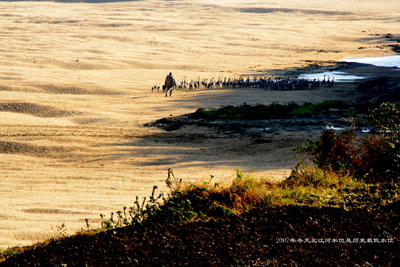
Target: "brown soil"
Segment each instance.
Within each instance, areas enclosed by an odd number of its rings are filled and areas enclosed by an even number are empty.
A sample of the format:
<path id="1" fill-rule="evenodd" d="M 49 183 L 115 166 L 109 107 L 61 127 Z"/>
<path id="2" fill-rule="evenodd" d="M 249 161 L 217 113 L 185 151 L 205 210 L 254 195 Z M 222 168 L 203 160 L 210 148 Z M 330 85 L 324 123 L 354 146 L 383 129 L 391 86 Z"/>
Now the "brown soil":
<path id="1" fill-rule="evenodd" d="M 193 223 L 169 225 L 162 225 L 155 223 L 143 224 L 112 230 L 94 235 L 79 235 L 51 242 L 47 245 L 36 245 L 30 250 L 0 264 L 2 266 L 183 266 L 187 265 L 206 266 L 364 266 L 391 266 L 400 260 L 399 242 L 400 232 L 399 228 L 400 216 L 396 212 L 398 206 L 387 207 L 384 211 L 368 211 L 368 209 L 348 211 L 336 208 L 319 208 L 288 206 L 251 211 L 242 215 Z"/>

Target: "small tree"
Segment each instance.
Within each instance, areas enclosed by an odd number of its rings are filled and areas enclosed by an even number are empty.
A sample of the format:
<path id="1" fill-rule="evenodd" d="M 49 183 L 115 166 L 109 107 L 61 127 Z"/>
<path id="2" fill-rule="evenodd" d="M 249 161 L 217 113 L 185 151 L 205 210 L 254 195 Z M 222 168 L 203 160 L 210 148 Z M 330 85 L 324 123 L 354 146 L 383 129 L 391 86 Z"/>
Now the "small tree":
<path id="1" fill-rule="evenodd" d="M 363 145 L 366 150 L 364 154 L 368 153 L 365 158 L 368 158 L 372 161 L 371 157 L 375 157 L 375 162 L 371 165 L 372 172 L 375 172 L 382 176 L 381 178 L 389 180 L 395 179 L 398 180 L 400 175 L 400 111 L 394 104 L 387 102 L 383 102 L 376 108 L 368 110 L 370 114 L 366 117 L 369 119 L 369 125 L 374 126 L 376 130 L 375 134 L 364 139 Z"/>
<path id="2" fill-rule="evenodd" d="M 355 142 L 357 138 L 354 127 L 355 123 L 353 110 L 351 119 L 352 125 L 351 129 L 338 134 L 331 130 L 324 130 L 319 141 L 312 140 L 305 146 L 299 145 L 294 148 L 298 161 L 298 166 L 302 164 L 300 161 L 310 157 L 316 165 L 323 169 L 328 169 L 337 172 L 344 172 L 352 175 L 367 182 L 383 182 L 399 180 L 400 174 L 400 143 L 399 139 L 400 135 L 400 111 L 394 104 L 385 102 L 375 108 L 369 110 L 369 125 L 373 125 L 376 129 L 373 134 L 364 138 L 359 146 Z"/>

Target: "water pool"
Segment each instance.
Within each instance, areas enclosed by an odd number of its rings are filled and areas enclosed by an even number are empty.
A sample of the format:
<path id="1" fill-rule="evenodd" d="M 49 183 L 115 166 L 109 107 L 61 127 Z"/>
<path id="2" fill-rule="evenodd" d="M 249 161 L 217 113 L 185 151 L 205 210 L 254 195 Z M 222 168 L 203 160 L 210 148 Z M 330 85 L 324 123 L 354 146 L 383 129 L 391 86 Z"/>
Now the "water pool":
<path id="1" fill-rule="evenodd" d="M 309 74 L 303 74 L 298 77 L 301 78 L 310 80 L 314 80 L 314 79 L 322 81 L 325 79 L 326 80 L 334 78 L 335 83 L 336 82 L 352 82 L 356 80 L 365 79 L 369 77 L 363 76 L 358 76 L 346 73 L 347 72 L 334 71 L 330 72 L 329 71 L 325 72 Z"/>
<path id="2" fill-rule="evenodd" d="M 343 59 L 340 61 L 347 62 L 352 62 L 357 63 L 368 64 L 376 66 L 389 67 L 395 67 L 400 68 L 400 55 L 397 55 L 393 56 L 373 57 L 351 57 Z"/>

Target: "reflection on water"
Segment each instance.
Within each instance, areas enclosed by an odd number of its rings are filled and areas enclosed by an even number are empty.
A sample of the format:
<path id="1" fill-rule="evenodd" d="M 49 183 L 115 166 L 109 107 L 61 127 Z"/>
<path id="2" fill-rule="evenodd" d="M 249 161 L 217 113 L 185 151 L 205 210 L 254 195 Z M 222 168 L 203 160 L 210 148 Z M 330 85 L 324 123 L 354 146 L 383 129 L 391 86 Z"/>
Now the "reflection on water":
<path id="1" fill-rule="evenodd" d="M 389 67 L 395 67 L 400 68 L 400 55 L 396 55 L 394 56 L 374 57 L 364 57 L 358 58 L 354 57 L 346 58 L 340 61 L 349 62 L 360 63 L 364 64 L 368 64 L 376 66 Z"/>
<path id="2" fill-rule="evenodd" d="M 359 76 L 351 75 L 347 73 L 338 71 L 333 71 L 331 72 L 327 72 L 308 74 L 304 74 L 299 76 L 300 80 L 302 78 L 310 80 L 314 80 L 315 79 L 321 81 L 325 80 L 325 81 L 334 79 L 335 82 L 352 82 L 356 80 L 368 78 Z"/>
<path id="3" fill-rule="evenodd" d="M 383 67 L 393 67 L 400 68 L 400 55 L 394 55 L 396 56 L 372 57 L 352 57 L 343 59 L 342 62 L 351 62 L 371 65 Z M 335 71 L 330 72 L 325 72 L 309 74 L 303 74 L 298 77 L 303 79 L 313 80 L 315 79 L 321 81 L 330 79 L 331 81 L 333 77 L 335 82 L 354 82 L 355 80 L 359 80 L 369 78 L 369 76 L 358 76 L 349 74 L 345 72 Z"/>

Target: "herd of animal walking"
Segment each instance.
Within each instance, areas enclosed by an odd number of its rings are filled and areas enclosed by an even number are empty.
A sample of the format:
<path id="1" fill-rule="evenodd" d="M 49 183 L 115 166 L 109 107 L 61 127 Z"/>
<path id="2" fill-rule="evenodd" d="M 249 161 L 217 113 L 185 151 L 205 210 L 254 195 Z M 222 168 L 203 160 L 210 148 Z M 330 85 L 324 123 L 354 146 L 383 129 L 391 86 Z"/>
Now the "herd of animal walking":
<path id="1" fill-rule="evenodd" d="M 152 92 L 159 91 L 165 92 L 166 96 L 172 96 L 172 90 L 181 90 L 185 89 L 192 90 L 203 89 L 226 88 L 246 88 L 251 87 L 274 91 L 308 90 L 316 89 L 322 86 L 332 87 L 334 84 L 334 77 L 324 76 L 323 80 L 317 79 L 310 80 L 305 78 L 275 77 L 259 77 L 255 76 L 251 80 L 249 75 L 246 79 L 242 77 L 236 78 L 218 78 L 204 79 L 200 80 L 200 77 L 196 80 L 187 81 L 185 76 L 183 79 L 176 81 L 171 72 L 166 78 L 164 85 L 158 83 L 151 88 Z"/>

